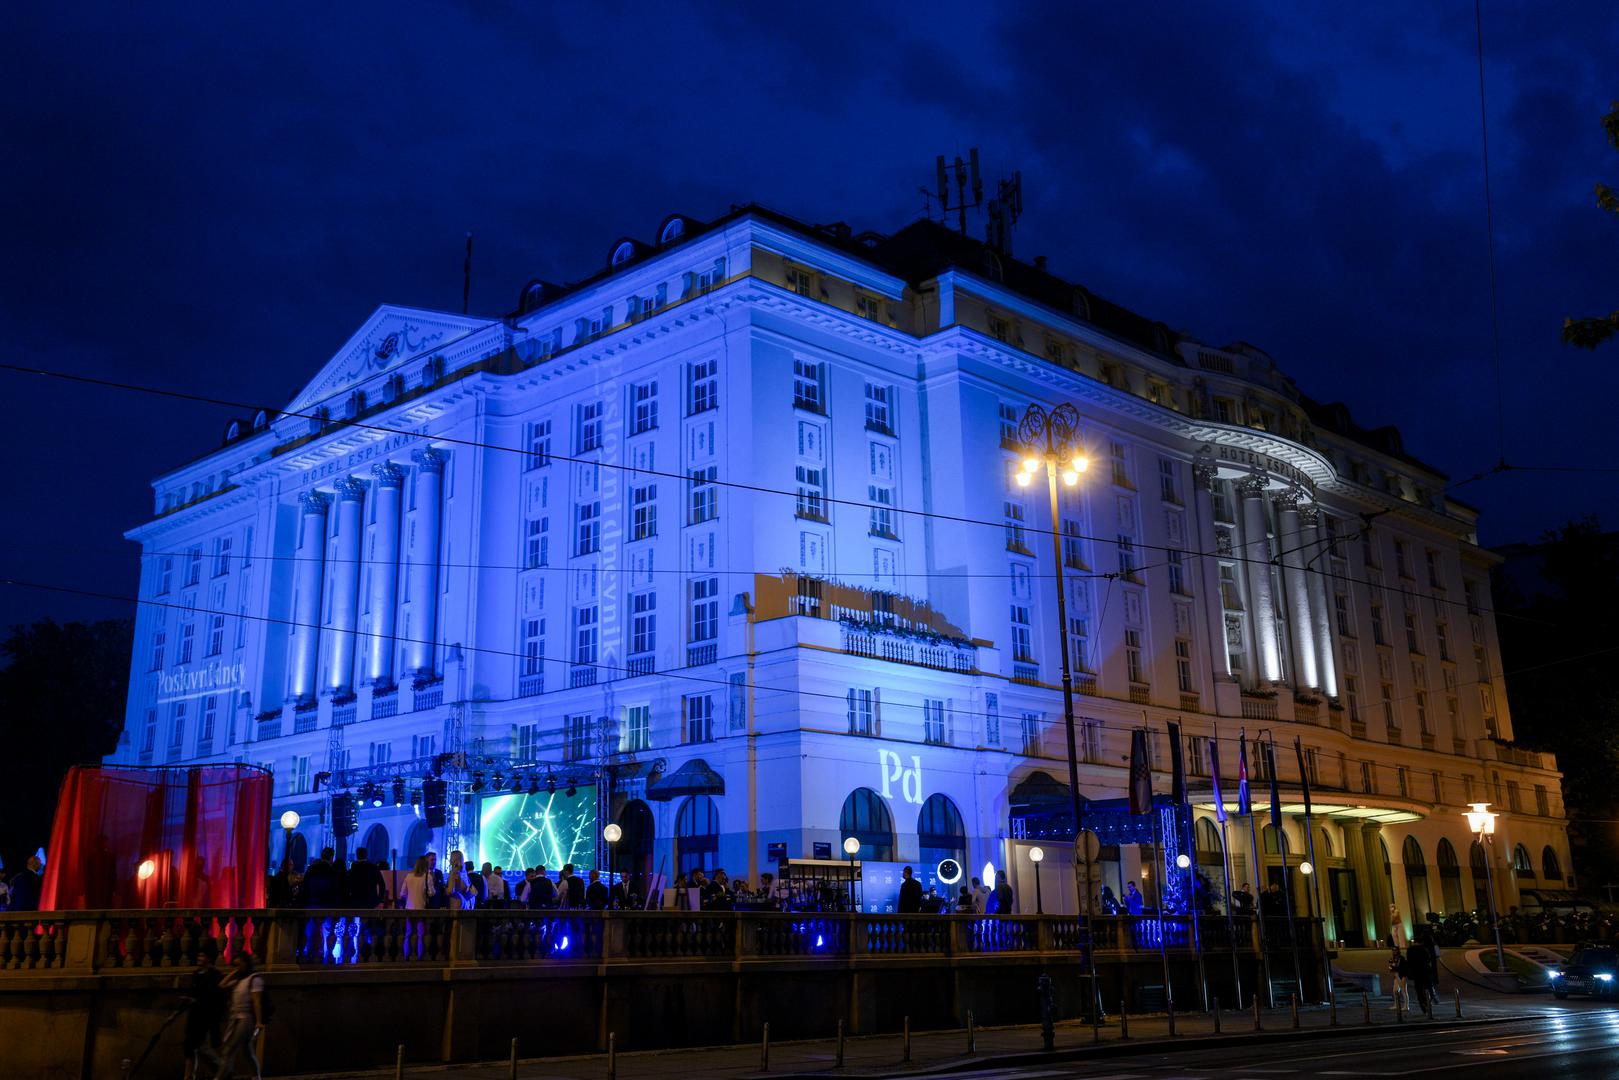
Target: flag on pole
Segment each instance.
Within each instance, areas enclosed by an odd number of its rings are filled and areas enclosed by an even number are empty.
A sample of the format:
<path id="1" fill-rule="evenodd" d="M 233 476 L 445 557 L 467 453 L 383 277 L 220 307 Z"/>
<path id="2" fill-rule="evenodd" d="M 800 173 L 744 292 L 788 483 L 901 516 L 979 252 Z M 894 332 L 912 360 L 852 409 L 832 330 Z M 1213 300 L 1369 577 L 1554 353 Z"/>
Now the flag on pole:
<path id="1" fill-rule="evenodd" d="M 1129 810 L 1132 815 L 1144 815 L 1151 812 L 1152 802 L 1151 772 L 1148 757 L 1147 730 L 1137 728 L 1132 733 L 1129 793 Z"/>
<path id="2" fill-rule="evenodd" d="M 1179 723 L 1169 721 L 1167 725 L 1172 763 L 1172 800 L 1178 805 L 1185 803 L 1187 799 L 1187 793 Z"/>
<path id="3" fill-rule="evenodd" d="M 1269 773 L 1270 797 L 1270 813 L 1271 823 L 1280 834 L 1283 826 L 1282 819 L 1273 739 L 1265 744 L 1266 761 Z"/>
<path id="4" fill-rule="evenodd" d="M 1245 728 L 1240 730 L 1239 741 L 1238 786 L 1238 815 L 1251 815 L 1252 811 L 1248 766 L 1246 737 Z"/>
<path id="5" fill-rule="evenodd" d="M 1295 747 L 1299 768 L 1304 807 L 1304 814 L 1307 819 L 1311 816 L 1311 798 L 1305 754 L 1302 749 L 1301 739 L 1295 737 Z"/>
<path id="6" fill-rule="evenodd" d="M 1218 731 L 1216 725 L 1209 743 L 1209 757 L 1214 801 L 1217 820 L 1222 824 L 1226 822 L 1227 816 L 1224 804 L 1220 773 L 1218 742 Z"/>

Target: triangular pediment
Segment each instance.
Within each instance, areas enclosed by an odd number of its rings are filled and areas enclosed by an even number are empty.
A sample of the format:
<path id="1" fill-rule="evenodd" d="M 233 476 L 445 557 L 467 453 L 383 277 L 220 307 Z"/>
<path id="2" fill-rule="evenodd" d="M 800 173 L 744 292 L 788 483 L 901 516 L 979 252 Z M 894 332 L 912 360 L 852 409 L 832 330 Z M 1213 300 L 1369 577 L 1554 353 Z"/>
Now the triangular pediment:
<path id="1" fill-rule="evenodd" d="M 393 368 L 402 366 L 415 359 L 433 354 L 479 327 L 487 325 L 488 320 L 439 311 L 383 305 L 372 314 L 293 401 L 286 412 L 301 413 L 340 397 L 350 388 Z"/>

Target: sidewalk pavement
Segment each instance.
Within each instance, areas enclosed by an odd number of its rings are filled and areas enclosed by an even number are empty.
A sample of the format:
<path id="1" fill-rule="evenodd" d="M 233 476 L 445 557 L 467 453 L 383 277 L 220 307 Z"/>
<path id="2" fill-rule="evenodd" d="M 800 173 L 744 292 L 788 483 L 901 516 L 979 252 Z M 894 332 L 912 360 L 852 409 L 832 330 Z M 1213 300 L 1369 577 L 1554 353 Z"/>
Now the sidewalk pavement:
<path id="1" fill-rule="evenodd" d="M 908 1065 L 901 1034 L 852 1037 L 845 1040 L 843 1069 L 836 1069 L 836 1039 L 798 1040 L 771 1044 L 767 1072 L 772 1078 L 809 1075 L 874 1077 L 926 1070 L 986 1068 L 1015 1063 L 1005 1058 L 1042 1052 L 1042 1036 L 1037 1025 L 977 1029 L 974 1054 L 967 1056 L 965 1029 L 912 1034 Z M 1065 1058 L 1106 1057 L 1152 1052 L 1217 1036 L 1211 1013 L 1177 1014 L 1173 1038 L 1164 1014 L 1129 1019 L 1127 1040 L 1115 1015 L 1094 1034 L 1091 1025 L 1073 1020 L 1057 1024 L 1055 1045 Z M 760 1043 L 737 1046 L 617 1053 L 616 1080 L 727 1080 L 764 1075 Z M 1332 1017 L 1326 1006 L 1300 1007 L 1296 1031 L 1290 1009 L 1268 1010 L 1261 1013 L 1261 1033 L 1255 1034 L 1252 1011 L 1221 1011 L 1219 1037 L 1233 1041 L 1333 1037 Z M 519 1060 L 515 1075 L 523 1080 L 603 1080 L 610 1075 L 607 1054 Z M 504 1080 L 512 1075 L 509 1062 L 455 1065 L 407 1064 L 403 1075 L 438 1080 Z M 1481 1002 L 1463 998 L 1464 1023 L 1492 1023 L 1542 1012 L 1545 1004 L 1523 999 Z M 1372 1026 L 1379 1029 L 1455 1021 L 1455 1000 L 1443 1001 L 1434 1021 L 1407 1015 L 1399 1022 L 1389 998 L 1370 1000 Z M 1365 1008 L 1358 997 L 1340 1002 L 1337 1012 L 1337 1032 L 1366 1032 Z M 323 1077 L 384 1080 L 395 1075 L 393 1068 L 319 1075 Z"/>

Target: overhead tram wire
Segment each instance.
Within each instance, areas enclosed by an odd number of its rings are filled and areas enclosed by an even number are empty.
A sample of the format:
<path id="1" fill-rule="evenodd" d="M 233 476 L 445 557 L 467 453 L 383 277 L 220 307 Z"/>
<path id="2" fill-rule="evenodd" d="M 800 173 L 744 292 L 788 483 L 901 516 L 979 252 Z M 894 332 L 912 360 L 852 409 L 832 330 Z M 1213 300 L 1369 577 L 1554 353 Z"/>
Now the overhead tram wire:
<path id="1" fill-rule="evenodd" d="M 0 362 L 1 370 L 254 412 L 263 408 L 251 404 L 144 385 Z M 313 413 L 277 412 L 278 417 L 319 420 L 323 423 L 392 435 L 403 435 L 439 443 L 491 450 L 531 457 L 529 450 L 463 438 L 408 431 L 359 421 L 321 417 Z M 825 496 L 822 501 L 829 505 L 844 505 L 867 511 L 877 507 L 910 516 L 1004 530 L 1007 523 L 942 513 Z M 1164 545 L 1139 543 L 1139 550 L 1179 554 L 1201 559 L 1210 558 L 1250 564 L 1279 565 L 1279 558 L 1310 545 L 1283 550 L 1267 559 L 1210 552 L 1193 552 Z M 691 483 L 690 476 L 560 454 L 548 454 L 548 459 L 623 471 L 635 476 L 662 476 L 683 485 Z M 756 494 L 779 495 L 797 500 L 797 491 L 716 478 L 708 483 Z M 1381 582 L 1336 575 L 1306 565 L 1304 571 L 1378 588 L 1391 587 Z M 1117 539 L 1079 533 L 1066 533 L 1062 536 L 1102 545 L 1113 545 Z M 1052 530 L 1024 524 L 1021 531 L 1034 536 L 1053 536 Z M 1137 574 L 1169 565 L 1168 560 L 1135 568 Z M 1119 576 L 1121 572 L 1093 572 L 1088 576 L 1103 579 Z M 1392 511 L 1391 507 L 1360 515 L 1364 520 Z M 1455 605 L 1464 602 L 1435 596 L 1436 601 Z"/>
<path id="2" fill-rule="evenodd" d="M 192 613 L 249 619 L 266 624 L 331 633 L 330 626 L 268 616 L 207 608 L 3 576 L 0 584 L 11 586 Z M 1619 643 L 1578 654 L 1491 675 L 1490 680 L 1512 678 L 1526 673 L 1619 652 Z M 797 698 L 825 699 L 845 707 L 845 695 L 793 687 L 754 684 L 754 692 L 789 694 Z M 652 675 L 719 689 L 730 689 L 731 683 L 726 679 L 690 674 L 688 669 L 655 670 Z M 543 655 L 536 658 L 554 664 L 627 674 L 628 666 L 594 662 L 583 663 Z M 467 652 L 521 660 L 531 658 L 523 651 L 457 643 L 457 647 Z M 1140 728 L 1135 721 L 1111 722 L 1101 717 L 1085 716 L 1084 721 L 1115 733 L 1127 733 Z M 356 639 L 382 637 L 405 644 L 421 644 L 436 648 L 446 647 L 441 642 L 355 630 Z M 928 707 L 925 701 L 918 703 L 895 701 L 884 706 L 920 712 Z M 955 716 L 987 720 L 991 714 L 969 710 L 952 710 Z M 1452 779 L 1463 779 L 1466 774 L 1430 770 Z M 1486 680 L 1459 680 L 1457 687 L 1478 685 Z M 1414 700 L 1414 694 L 1387 699 L 1391 702 Z M 1220 741 L 1238 743 L 1239 737 L 1227 735 Z M 1101 699 L 1116 705 L 1130 704 L 1118 699 Z M 1211 715 L 1210 722 L 1235 718 Z M 1185 717 L 1183 710 L 1168 710 Z M 1192 713 L 1199 718 L 1208 714 Z M 1040 689 L 1054 689 L 1043 684 Z"/>

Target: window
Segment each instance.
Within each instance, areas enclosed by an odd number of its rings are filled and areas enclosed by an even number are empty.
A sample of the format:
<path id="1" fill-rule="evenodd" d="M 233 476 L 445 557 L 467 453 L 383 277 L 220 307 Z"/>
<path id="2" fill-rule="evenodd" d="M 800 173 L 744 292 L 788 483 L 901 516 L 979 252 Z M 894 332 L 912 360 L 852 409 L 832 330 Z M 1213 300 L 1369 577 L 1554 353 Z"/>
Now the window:
<path id="1" fill-rule="evenodd" d="M 1433 549 L 1425 549 L 1425 562 L 1428 582 L 1431 587 L 1438 588 L 1443 588 L 1438 565 L 1438 553 Z"/>
<path id="2" fill-rule="evenodd" d="M 218 714 L 218 698 L 215 694 L 204 697 L 196 750 L 197 756 L 206 756 L 212 753 Z"/>
<path id="3" fill-rule="evenodd" d="M 1407 546 L 1403 540 L 1396 538 L 1393 542 L 1396 566 L 1396 570 L 1399 576 L 1404 579 L 1412 578 Z"/>
<path id="4" fill-rule="evenodd" d="M 169 744 L 169 755 L 171 759 L 180 756 L 186 724 L 187 702 L 181 701 L 174 704 L 171 719 L 171 730 Z"/>
<path id="5" fill-rule="evenodd" d="M 717 370 L 717 358 L 690 364 L 688 370 L 688 415 L 694 415 L 718 408 Z"/>
<path id="6" fill-rule="evenodd" d="M 1114 484 L 1123 487 L 1131 487 L 1128 466 L 1127 448 L 1122 443 L 1115 441 L 1110 441 L 1110 457 L 1112 469 L 1112 479 Z"/>
<path id="7" fill-rule="evenodd" d="M 999 418 L 1000 444 L 1003 449 L 1019 449 L 1020 442 L 1018 432 L 1019 422 L 1015 407 L 1003 403 L 999 405 Z"/>
<path id="8" fill-rule="evenodd" d="M 1059 364 L 1065 363 L 1066 353 L 1064 343 L 1059 339 L 1047 336 L 1044 343 L 1045 354 L 1047 359 Z"/>
<path id="9" fill-rule="evenodd" d="M 368 761 L 371 766 L 385 765 L 391 762 L 391 742 L 385 741 L 370 742 L 368 748 Z"/>
<path id="10" fill-rule="evenodd" d="M 945 717 L 945 701 L 937 699 L 925 699 L 923 703 L 923 717 L 924 741 L 931 744 L 942 745 L 947 744 Z"/>
<path id="11" fill-rule="evenodd" d="M 1011 605 L 1011 614 L 1013 652 L 1014 660 L 1027 663 L 1035 663 L 1032 651 L 1032 633 L 1030 623 L 1030 610 L 1027 606 Z"/>
<path id="12" fill-rule="evenodd" d="M 162 556 L 158 561 L 158 575 L 156 595 L 166 595 L 171 592 L 174 566 L 174 560 L 172 556 Z"/>
<path id="13" fill-rule="evenodd" d="M 657 514 L 656 499 L 656 484 L 651 484 L 632 488 L 632 520 L 631 541 L 646 540 L 656 535 L 656 518 Z"/>
<path id="14" fill-rule="evenodd" d="M 693 796 L 684 802 L 677 813 L 675 835 L 676 871 L 683 876 L 705 865 L 713 868 L 719 852 L 719 816 L 712 798 L 705 796 Z"/>
<path id="15" fill-rule="evenodd" d="M 526 565 L 530 568 L 548 566 L 549 522 L 548 518 L 531 519 L 527 524 Z"/>
<path id="16" fill-rule="evenodd" d="M 551 420 L 546 420 L 527 424 L 527 440 L 528 451 L 527 466 L 531 469 L 539 468 L 549 464 L 551 460 Z"/>
<path id="17" fill-rule="evenodd" d="M 155 748 L 155 742 L 157 726 L 157 713 L 155 709 L 147 710 L 140 752 L 143 764 L 148 763 Z"/>
<path id="18" fill-rule="evenodd" d="M 1214 401 L 1214 417 L 1217 422 L 1224 424 L 1233 424 L 1233 403 L 1231 399 L 1216 397 Z"/>
<path id="19" fill-rule="evenodd" d="M 599 450 L 602 445 L 603 422 L 605 409 L 602 401 L 578 406 L 578 422 L 577 441 L 578 451 L 582 453 Z"/>
<path id="20" fill-rule="evenodd" d="M 1041 751 L 1041 738 L 1043 723 L 1042 714 L 1035 712 L 1023 712 L 1021 718 L 1022 753 L 1031 756 L 1038 756 Z"/>
<path id="21" fill-rule="evenodd" d="M 217 577 L 227 575 L 230 571 L 232 544 L 232 537 L 217 537 L 214 542 L 213 561 L 213 576 Z"/>
<path id="22" fill-rule="evenodd" d="M 1334 593 L 1334 608 L 1338 632 L 1341 636 L 1354 637 L 1351 627 L 1350 612 L 1347 594 L 1342 593 Z"/>
<path id="23" fill-rule="evenodd" d="M 1361 761 L 1360 766 L 1362 792 L 1370 794 L 1376 793 L 1375 770 L 1371 762 L 1367 761 Z"/>
<path id="24" fill-rule="evenodd" d="M 897 538 L 894 523 L 894 499 L 892 487 L 877 485 L 868 485 L 868 496 L 872 504 L 870 512 L 870 532 L 874 535 L 891 538 Z"/>
<path id="25" fill-rule="evenodd" d="M 1397 769 L 1397 780 L 1399 795 L 1402 797 L 1409 797 L 1409 779 L 1407 766 L 1399 766 Z"/>
<path id="26" fill-rule="evenodd" d="M 793 407 L 816 413 L 824 413 L 826 404 L 824 383 L 825 369 L 823 364 L 806 360 L 795 358 L 793 362 Z"/>
<path id="27" fill-rule="evenodd" d="M 852 689 L 847 692 L 849 728 L 849 734 L 872 736 L 880 734 L 878 716 L 877 691 L 869 689 Z"/>
<path id="28" fill-rule="evenodd" d="M 1418 638 L 1417 618 L 1415 612 L 1407 611 L 1403 615 L 1406 643 L 1409 652 L 1420 654 L 1421 650 Z"/>
<path id="29" fill-rule="evenodd" d="M 180 652 L 178 663 L 184 665 L 192 662 L 196 627 L 194 623 L 188 622 L 181 626 L 181 637 Z"/>
<path id="30" fill-rule="evenodd" d="M 892 387 L 868 382 L 865 385 L 865 423 L 867 429 L 885 434 L 892 434 L 891 411 Z"/>
<path id="31" fill-rule="evenodd" d="M 600 512 L 601 504 L 598 500 L 580 505 L 576 508 L 577 517 L 576 536 L 576 555 L 581 556 L 597 552 L 600 546 Z"/>
<path id="32" fill-rule="evenodd" d="M 1020 503 L 1008 500 L 1004 504 L 1006 549 L 1027 554 L 1025 507 Z"/>
<path id="33" fill-rule="evenodd" d="M 1365 566 L 1370 569 L 1375 569 L 1379 566 L 1376 556 L 1376 549 L 1374 533 L 1370 527 L 1365 527 L 1361 533 L 1362 556 Z"/>
<path id="34" fill-rule="evenodd" d="M 634 594 L 630 597 L 632 622 L 631 629 L 631 654 L 639 656 L 654 652 L 656 645 L 656 593 L 648 591 Z"/>
<path id="35" fill-rule="evenodd" d="M 825 474 L 823 469 L 800 465 L 795 470 L 797 486 L 797 495 L 796 516 L 819 521 L 827 521 L 824 503 Z"/>
<path id="36" fill-rule="evenodd" d="M 1009 323 L 1006 319 L 993 315 L 988 315 L 988 327 L 991 336 L 1000 342 L 1008 342 L 1011 337 L 1011 328 Z"/>
<path id="37" fill-rule="evenodd" d="M 598 609 L 594 604 L 575 609 L 575 639 L 574 660 L 575 664 L 588 665 L 596 663 L 598 656 Z"/>
<path id="38" fill-rule="evenodd" d="M 840 812 L 839 832 L 843 837 L 855 837 L 861 843 L 856 857 L 870 861 L 894 861 L 895 854 L 894 828 L 892 818 L 884 802 L 876 792 L 868 788 L 858 788 L 848 796 Z"/>
<path id="39" fill-rule="evenodd" d="M 874 321 L 881 321 L 881 301 L 877 297 L 862 293 L 856 293 L 856 311 L 861 317 Z"/>
<path id="40" fill-rule="evenodd" d="M 812 274 L 808 271 L 797 267 L 789 267 L 786 272 L 787 286 L 793 291 L 802 296 L 812 296 L 814 291 L 814 283 Z"/>
<path id="41" fill-rule="evenodd" d="M 1085 569 L 1081 543 L 1080 522 L 1070 519 L 1062 519 L 1061 524 L 1063 559 L 1066 568 Z"/>
<path id="42" fill-rule="evenodd" d="M 299 755 L 292 758 L 288 772 L 289 794 L 300 795 L 310 793 L 312 776 L 309 755 Z"/>
<path id="43" fill-rule="evenodd" d="M 1237 582 L 1235 564 L 1221 563 L 1219 567 L 1219 571 L 1222 605 L 1225 610 L 1232 611 L 1240 611 L 1243 607 L 1240 590 Z"/>
<path id="44" fill-rule="evenodd" d="M 694 579 L 692 586 L 690 641 L 696 643 L 717 639 L 718 623 L 718 578 Z"/>
<path id="45" fill-rule="evenodd" d="M 1161 498 L 1164 503 L 1180 504 L 1175 466 L 1175 462 L 1165 458 L 1159 458 L 1159 474 Z"/>
<path id="46" fill-rule="evenodd" d="M 620 751 L 631 753 L 650 750 L 650 733 L 651 709 L 649 705 L 634 705 L 626 707 L 620 740 Z"/>
<path id="47" fill-rule="evenodd" d="M 1116 543 L 1118 556 L 1119 573 L 1125 580 L 1137 581 L 1133 541 L 1131 537 L 1118 534 Z"/>
<path id="48" fill-rule="evenodd" d="M 1193 676 L 1191 657 L 1191 644 L 1189 640 L 1183 639 L 1177 639 L 1175 643 L 1175 650 L 1178 684 L 1180 692 L 1190 694 L 1196 692 L 1196 685 Z"/>
<path id="49" fill-rule="evenodd" d="M 633 385 L 631 390 L 632 412 L 632 434 L 637 434 L 656 429 L 658 422 L 658 385 L 656 381 Z"/>
<path id="50" fill-rule="evenodd" d="M 1167 553 L 1167 566 L 1170 591 L 1175 594 L 1182 595 L 1189 595 L 1186 587 L 1183 563 L 1183 552 L 1178 549 L 1169 549 Z"/>
<path id="51" fill-rule="evenodd" d="M 413 735 L 411 739 L 412 743 L 411 759 L 429 758 L 436 756 L 436 735 Z"/>
<path id="52" fill-rule="evenodd" d="M 815 617 L 820 617 L 822 609 L 822 581 L 816 578 L 803 576 L 798 576 L 794 600 L 794 614 Z"/>
<path id="53" fill-rule="evenodd" d="M 201 546 L 189 548 L 186 578 L 186 587 L 197 586 L 200 582 L 202 567 L 202 551 Z"/>
<path id="54" fill-rule="evenodd" d="M 1393 697 L 1393 687 L 1391 683 L 1383 682 L 1380 687 L 1382 709 L 1386 726 L 1390 728 L 1395 728 L 1396 724 Z"/>
<path id="55" fill-rule="evenodd" d="M 1477 581 L 1467 580 L 1464 584 L 1464 599 L 1466 611 L 1470 614 L 1480 614 L 1479 588 Z"/>
<path id="56" fill-rule="evenodd" d="M 1351 723 L 1357 725 L 1362 723 L 1359 707 L 1359 690 L 1357 677 L 1347 674 L 1345 678 L 1346 696 L 1346 703 Z"/>
<path id="57" fill-rule="evenodd" d="M 544 628 L 545 624 L 543 619 L 527 619 L 522 622 L 523 651 L 522 658 L 522 674 L 527 676 L 541 673 L 544 656 Z"/>
<path id="58" fill-rule="evenodd" d="M 1234 524 L 1235 520 L 1229 495 L 1229 489 L 1225 483 L 1217 481 L 1212 494 L 1212 502 L 1213 516 L 1216 521 Z"/>
<path id="59" fill-rule="evenodd" d="M 1131 683 L 1142 684 L 1146 682 L 1142 661 L 1142 636 L 1140 630 L 1132 629 L 1125 629 L 1125 655 L 1128 679 Z"/>
<path id="60" fill-rule="evenodd" d="M 209 634 L 206 656 L 219 656 L 223 650 L 225 623 L 225 616 L 221 614 L 215 614 L 210 617 Z"/>
<path id="61" fill-rule="evenodd" d="M 1000 723 L 998 707 L 998 693 L 985 693 L 985 741 L 987 745 L 994 746 L 1000 745 Z"/>
<path id="62" fill-rule="evenodd" d="M 1414 697 L 1420 732 L 1424 735 L 1432 735 L 1433 733 L 1428 711 L 1427 692 L 1419 690 L 1415 692 Z"/>
<path id="63" fill-rule="evenodd" d="M 1448 662 L 1452 660 L 1449 644 L 1448 627 L 1445 622 L 1436 623 L 1436 635 L 1440 660 Z"/>
<path id="64" fill-rule="evenodd" d="M 1075 672 L 1090 673 L 1088 642 L 1088 619 L 1078 616 L 1069 616 L 1069 640 L 1071 667 Z"/>
<path id="65" fill-rule="evenodd" d="M 151 671 L 158 671 L 163 668 L 165 656 L 166 632 L 163 628 L 159 628 L 152 633 Z"/>
<path id="66" fill-rule="evenodd" d="M 717 518 L 717 467 L 712 465 L 704 468 L 692 469 L 687 472 L 690 480 L 689 497 L 690 524 L 699 524 Z"/>
<path id="67" fill-rule="evenodd" d="M 685 729 L 685 741 L 689 743 L 713 742 L 714 705 L 712 696 L 707 694 L 689 696 L 684 699 Z"/>
<path id="68" fill-rule="evenodd" d="M 590 741 L 591 717 L 587 714 L 577 714 L 563 717 L 563 751 L 565 760 L 575 761 L 590 757 Z"/>
<path id="69" fill-rule="evenodd" d="M 1375 603 L 1371 604 L 1371 621 L 1374 643 L 1378 645 L 1387 645 L 1383 622 L 1383 609 L 1380 604 Z"/>

